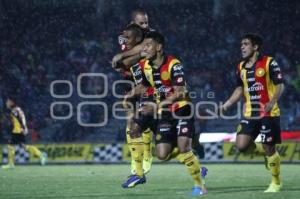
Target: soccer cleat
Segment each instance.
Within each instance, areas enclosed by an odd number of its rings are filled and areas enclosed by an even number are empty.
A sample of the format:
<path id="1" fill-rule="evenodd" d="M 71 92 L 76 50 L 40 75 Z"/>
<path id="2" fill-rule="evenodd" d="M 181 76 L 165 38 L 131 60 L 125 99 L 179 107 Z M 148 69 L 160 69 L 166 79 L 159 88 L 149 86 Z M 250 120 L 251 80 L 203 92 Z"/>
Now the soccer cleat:
<path id="1" fill-rule="evenodd" d="M 205 180 L 208 170 L 206 167 L 201 167 L 201 180 L 203 185 L 205 185 Z"/>
<path id="2" fill-rule="evenodd" d="M 268 188 L 263 192 L 268 193 L 273 193 L 280 192 L 280 190 L 282 186 L 281 184 L 279 185 L 272 183 L 271 183 Z"/>
<path id="3" fill-rule="evenodd" d="M 204 188 L 202 188 L 198 186 L 194 186 L 192 189 L 192 191 L 190 195 L 193 196 L 198 196 L 203 195 L 207 193 L 207 190 Z"/>
<path id="4" fill-rule="evenodd" d="M 152 163 L 153 157 L 149 158 L 151 159 L 143 159 L 143 168 L 144 174 L 146 174 L 150 171 Z"/>
<path id="5" fill-rule="evenodd" d="M 15 167 L 14 164 L 5 164 L 7 165 L 2 165 L 2 169 L 13 169 Z"/>
<path id="6" fill-rule="evenodd" d="M 41 158 L 40 156 L 40 161 L 41 165 L 45 165 L 47 161 L 47 154 L 46 153 L 42 153 Z"/>
<path id="7" fill-rule="evenodd" d="M 146 183 L 146 178 L 144 174 L 142 177 L 136 175 L 132 175 L 130 176 L 129 176 L 127 180 L 122 185 L 123 188 L 132 188 L 139 184 L 142 184 Z"/>

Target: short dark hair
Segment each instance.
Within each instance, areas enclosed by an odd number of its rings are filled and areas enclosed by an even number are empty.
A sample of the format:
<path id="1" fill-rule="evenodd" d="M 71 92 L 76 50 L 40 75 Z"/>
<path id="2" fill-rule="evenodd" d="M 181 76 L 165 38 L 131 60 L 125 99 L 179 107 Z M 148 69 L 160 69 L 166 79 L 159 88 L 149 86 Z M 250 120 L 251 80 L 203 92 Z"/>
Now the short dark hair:
<path id="1" fill-rule="evenodd" d="M 133 34 L 135 38 L 138 38 L 136 39 L 140 42 L 142 42 L 144 38 L 144 32 L 143 30 L 139 25 L 135 24 L 130 24 L 123 30 L 128 31 L 132 31 Z"/>
<path id="2" fill-rule="evenodd" d="M 134 21 L 134 20 L 136 16 L 136 15 L 140 14 L 143 15 L 147 15 L 147 14 L 144 10 L 140 9 L 135 9 L 137 10 L 132 11 L 131 16 L 131 20 Z"/>
<path id="3" fill-rule="evenodd" d="M 243 39 L 249 39 L 251 41 L 252 45 L 256 45 L 258 46 L 258 50 L 260 50 L 263 44 L 263 40 L 261 36 L 257 34 L 249 33 L 245 34 L 242 38 Z"/>
<path id="4" fill-rule="evenodd" d="M 7 100 L 9 100 L 13 102 L 14 103 L 16 103 L 17 99 L 15 95 L 6 95 L 5 98 Z"/>
<path id="5" fill-rule="evenodd" d="M 147 33 L 145 37 L 146 40 L 146 38 L 150 38 L 152 39 L 163 46 L 165 45 L 165 40 L 163 35 L 158 32 L 154 31 L 151 31 Z"/>

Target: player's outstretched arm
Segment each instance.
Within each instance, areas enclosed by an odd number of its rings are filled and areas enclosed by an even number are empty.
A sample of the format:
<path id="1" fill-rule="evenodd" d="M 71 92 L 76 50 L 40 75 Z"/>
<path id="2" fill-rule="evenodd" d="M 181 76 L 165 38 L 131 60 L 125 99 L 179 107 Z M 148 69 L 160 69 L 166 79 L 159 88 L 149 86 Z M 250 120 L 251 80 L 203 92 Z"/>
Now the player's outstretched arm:
<path id="1" fill-rule="evenodd" d="M 141 59 L 141 58 L 140 54 L 135 54 L 137 55 L 134 55 L 124 59 L 123 62 L 124 65 L 127 66 L 131 66 L 137 64 Z"/>
<path id="2" fill-rule="evenodd" d="M 119 61 L 129 57 L 137 55 L 140 56 L 140 54 L 144 46 L 144 44 L 143 43 L 136 45 L 136 46 L 129 50 L 122 52 L 118 54 L 113 57 L 112 62 L 113 67 L 117 65 L 117 61 L 118 63 Z"/>
<path id="3" fill-rule="evenodd" d="M 222 111 L 227 111 L 229 107 L 235 103 L 240 99 L 243 94 L 243 87 L 241 86 L 237 87 L 236 88 L 230 97 L 220 108 Z"/>
<path id="4" fill-rule="evenodd" d="M 284 85 L 282 82 L 281 84 L 277 84 L 275 87 L 275 90 L 273 98 L 269 101 L 271 102 L 266 103 L 264 110 L 265 108 L 265 112 L 269 112 L 271 111 L 273 107 L 277 102 L 281 96 L 284 90 Z"/>

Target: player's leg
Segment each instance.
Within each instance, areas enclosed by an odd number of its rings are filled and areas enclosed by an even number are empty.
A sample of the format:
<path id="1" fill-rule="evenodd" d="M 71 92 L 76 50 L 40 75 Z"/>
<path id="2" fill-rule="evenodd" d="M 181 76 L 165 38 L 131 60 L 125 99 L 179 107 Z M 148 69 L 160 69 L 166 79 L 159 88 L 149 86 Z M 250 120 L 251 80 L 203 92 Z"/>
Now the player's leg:
<path id="1" fill-rule="evenodd" d="M 281 143 L 280 132 L 280 121 L 279 117 L 267 117 L 262 119 L 261 132 L 262 139 L 263 145 L 266 155 L 268 162 L 268 166 L 270 170 L 271 174 L 271 182 L 268 188 L 265 192 L 279 192 L 282 186 L 280 179 L 280 161 L 281 161 L 279 153 L 276 150 L 276 144 Z"/>
<path id="2" fill-rule="evenodd" d="M 191 148 L 191 145 L 192 139 L 188 137 L 183 136 L 179 136 L 178 139 L 178 146 L 180 154 L 178 155 L 176 159 L 178 159 L 181 163 L 185 164 L 186 167 L 190 175 L 194 181 L 194 185 L 192 195 L 201 195 L 207 193 L 204 183 L 202 183 L 201 176 L 201 170 L 200 163 L 197 157 L 193 152 Z"/>
<path id="3" fill-rule="evenodd" d="M 43 152 L 40 151 L 37 147 L 32 145 L 22 144 L 22 147 L 31 154 L 40 159 L 40 161 L 41 165 L 45 165 L 47 160 L 47 154 Z"/>
<path id="4" fill-rule="evenodd" d="M 15 153 L 15 149 L 14 145 L 19 143 L 19 139 L 20 139 L 18 135 L 12 133 L 11 136 L 11 138 L 9 139 L 7 147 L 8 147 L 8 164 L 2 166 L 3 169 L 10 169 L 14 168 Z"/>
<path id="5" fill-rule="evenodd" d="M 127 111 L 127 115 L 126 128 L 126 139 L 128 146 L 131 158 L 131 173 L 134 174 L 136 173 L 136 167 L 134 159 L 133 159 L 131 147 L 130 148 L 131 142 L 130 131 L 131 127 L 133 124 L 133 112 L 131 111 Z"/>
<path id="6" fill-rule="evenodd" d="M 158 159 L 164 161 L 170 160 L 169 159 L 169 157 L 172 151 L 173 147 L 171 143 L 159 143 L 157 144 L 156 145 L 156 154 Z"/>
<path id="7" fill-rule="evenodd" d="M 156 154 L 156 155 L 158 159 L 163 161 L 167 161 L 178 156 L 179 152 L 178 147 L 174 147 L 177 145 L 177 138 L 172 131 L 172 126 L 173 120 L 171 119 L 170 121 L 171 116 L 170 115 L 165 117 L 160 118 L 157 122 L 157 131 L 155 134 Z"/>
<path id="8" fill-rule="evenodd" d="M 2 166 L 3 169 L 10 169 L 14 168 L 15 151 L 14 145 L 10 144 L 8 144 L 8 164 Z"/>
<path id="9" fill-rule="evenodd" d="M 143 131 L 142 135 L 143 143 L 143 150 L 144 148 L 143 155 L 143 169 L 145 174 L 149 172 L 151 168 L 153 156 L 152 158 L 152 150 L 151 152 L 152 141 L 153 133 L 149 128 L 144 131 Z"/>
<path id="10" fill-rule="evenodd" d="M 46 153 L 41 152 L 37 147 L 31 145 L 27 145 L 25 144 L 26 140 L 25 139 L 25 135 L 21 134 L 20 133 L 18 141 L 23 148 L 31 154 L 35 155 L 34 156 L 39 158 L 41 163 L 41 165 L 45 165 L 46 163 L 47 157 Z"/>
<path id="11" fill-rule="evenodd" d="M 261 143 L 258 143 L 254 142 L 259 133 L 259 122 L 256 120 L 249 120 L 243 119 L 240 124 L 239 124 L 237 129 L 236 144 L 237 149 L 241 152 L 247 154 L 258 154 L 265 155 L 265 153 Z"/>
<path id="12" fill-rule="evenodd" d="M 191 111 L 191 107 L 190 106 L 186 106 L 175 112 L 175 113 L 177 117 L 173 125 L 174 125 L 175 129 L 175 133 L 177 136 L 177 145 L 180 153 L 177 157 L 178 160 L 185 165 L 190 175 L 194 181 L 194 185 L 193 190 L 191 194 L 194 195 L 201 195 L 206 193 L 207 191 L 204 184 L 201 179 L 201 170 L 200 163 L 196 155 L 193 153 L 192 148 L 192 139 L 194 136 L 195 132 L 194 121 L 194 117 L 190 115 Z M 187 116 L 191 116 L 188 119 Z"/>
<path id="13" fill-rule="evenodd" d="M 142 184 L 146 182 L 146 179 L 143 173 L 143 141 L 141 133 L 141 128 L 138 124 L 134 123 L 131 127 L 130 132 L 130 136 L 131 140 L 130 147 L 132 157 L 134 160 L 136 167 L 136 173 L 133 175 L 129 176 L 129 177 L 122 185 L 123 188 L 130 188 L 134 187 L 139 184 Z"/>

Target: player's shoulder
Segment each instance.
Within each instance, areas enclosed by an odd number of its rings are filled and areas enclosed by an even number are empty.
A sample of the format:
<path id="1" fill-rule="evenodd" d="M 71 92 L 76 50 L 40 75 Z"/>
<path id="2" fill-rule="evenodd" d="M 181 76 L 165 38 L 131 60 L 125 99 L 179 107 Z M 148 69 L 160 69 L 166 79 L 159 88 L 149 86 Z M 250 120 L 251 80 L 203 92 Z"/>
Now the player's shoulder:
<path id="1" fill-rule="evenodd" d="M 276 60 L 273 56 L 265 56 L 265 60 L 266 58 L 269 62 L 269 66 L 276 67 L 278 67 L 279 66 L 277 61 Z"/>
<path id="2" fill-rule="evenodd" d="M 14 106 L 16 107 L 13 107 L 11 111 L 14 115 L 18 115 L 23 113 L 22 109 L 18 106 Z"/>
<path id="3" fill-rule="evenodd" d="M 170 69 L 176 70 L 180 70 L 184 67 L 183 66 L 178 58 L 175 57 L 171 55 L 169 55 L 167 56 L 167 60 L 166 62 Z"/>
<path id="4" fill-rule="evenodd" d="M 172 55 L 167 55 L 166 60 L 167 63 L 173 65 L 181 63 L 179 59 Z"/>
<path id="5" fill-rule="evenodd" d="M 261 56 L 260 59 L 261 62 L 265 63 L 264 65 L 271 67 L 279 67 L 278 63 L 273 56 L 267 55 L 263 55 L 265 56 Z"/>

